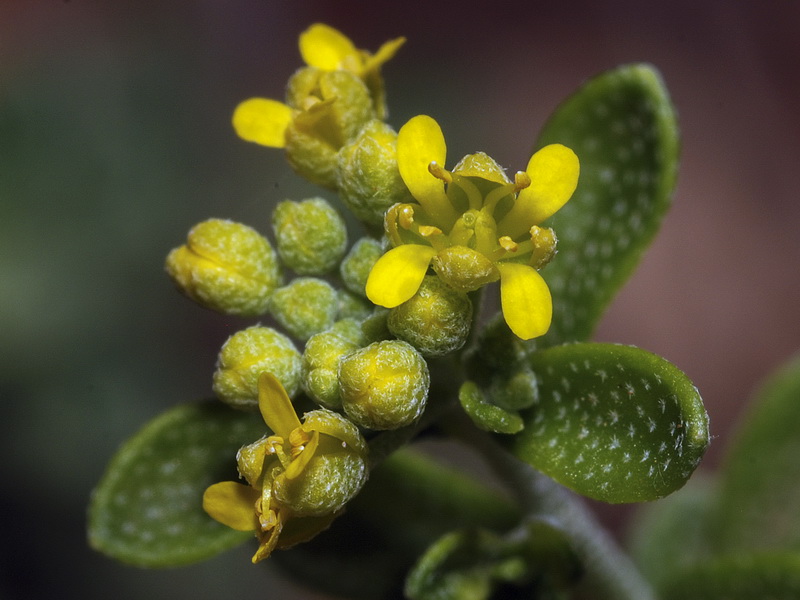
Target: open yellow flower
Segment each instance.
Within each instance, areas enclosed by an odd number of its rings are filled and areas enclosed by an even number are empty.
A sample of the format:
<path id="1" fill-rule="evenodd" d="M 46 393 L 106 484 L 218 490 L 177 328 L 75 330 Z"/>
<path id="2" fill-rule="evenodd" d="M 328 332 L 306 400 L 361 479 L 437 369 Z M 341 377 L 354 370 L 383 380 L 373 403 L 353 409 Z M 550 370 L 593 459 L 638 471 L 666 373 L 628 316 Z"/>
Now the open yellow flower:
<path id="1" fill-rule="evenodd" d="M 302 423 L 297 416 L 289 398 L 279 381 L 268 372 L 259 377 L 259 406 L 262 416 L 273 434 L 242 448 L 237 455 L 238 469 L 249 485 L 229 481 L 217 483 L 207 488 L 203 496 L 203 508 L 214 519 L 227 526 L 240 531 L 254 531 L 259 541 L 259 547 L 252 559 L 254 563 L 267 558 L 275 548 L 285 548 L 310 539 L 328 527 L 344 506 L 362 488 L 367 476 L 366 457 L 367 447 L 364 438 L 353 424 L 337 413 L 324 409 L 307 412 Z"/>
<path id="2" fill-rule="evenodd" d="M 387 213 L 385 223 L 386 232 L 394 247 L 380 258 L 371 271 L 366 289 L 369 299 L 376 304 L 392 309 L 410 298 L 416 293 L 430 265 L 445 283 L 467 293 L 499 279 L 503 315 L 511 330 L 521 339 L 530 339 L 547 333 L 552 317 L 552 299 L 547 285 L 538 272 L 555 254 L 556 237 L 552 230 L 538 226 L 568 201 L 576 188 L 579 175 L 579 160 L 572 150 L 560 144 L 547 145 L 532 156 L 525 171 L 516 173 L 513 183 L 491 158 L 481 152 L 466 156 L 450 171 L 445 170 L 446 144 L 440 127 L 432 117 L 421 115 L 413 118 L 400 129 L 397 144 L 397 158 L 400 175 L 418 203 L 396 204 Z"/>
<path id="3" fill-rule="evenodd" d="M 386 115 L 383 84 L 379 67 L 392 58 L 405 41 L 402 37 L 385 42 L 375 54 L 357 49 L 350 39 L 334 28 L 319 23 L 311 26 L 298 37 L 301 55 L 308 66 L 323 71 L 346 71 L 355 75 L 362 80 L 369 90 L 377 117 L 382 119 Z M 315 120 L 331 105 L 324 100 L 301 107 L 293 107 L 276 100 L 261 98 L 251 98 L 240 103 L 234 111 L 233 126 L 241 139 L 269 147 L 282 148 L 286 146 L 286 129 L 299 112 L 309 112 L 308 120 Z"/>

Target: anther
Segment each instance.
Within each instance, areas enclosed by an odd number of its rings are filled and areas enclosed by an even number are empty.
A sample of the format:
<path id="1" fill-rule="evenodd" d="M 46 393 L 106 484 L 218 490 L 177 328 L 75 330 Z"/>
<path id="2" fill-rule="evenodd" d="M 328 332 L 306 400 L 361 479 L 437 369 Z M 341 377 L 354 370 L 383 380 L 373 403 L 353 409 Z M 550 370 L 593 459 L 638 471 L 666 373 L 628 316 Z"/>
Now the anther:
<path id="1" fill-rule="evenodd" d="M 452 182 L 453 178 L 451 173 L 447 171 L 435 161 L 432 161 L 428 166 L 429 172 L 435 177 L 443 181 L 448 184 Z"/>
<path id="2" fill-rule="evenodd" d="M 397 217 L 399 225 L 406 230 L 410 230 L 414 222 L 414 212 L 412 207 L 408 205 L 404 205 L 399 209 Z"/>
<path id="3" fill-rule="evenodd" d="M 530 176 L 524 171 L 518 171 L 515 175 L 514 179 L 515 191 L 517 192 L 530 186 L 531 182 Z"/>
<path id="4" fill-rule="evenodd" d="M 516 253 L 519 248 L 519 244 L 515 242 L 508 236 L 503 236 L 498 239 L 499 245 L 506 251 Z"/>

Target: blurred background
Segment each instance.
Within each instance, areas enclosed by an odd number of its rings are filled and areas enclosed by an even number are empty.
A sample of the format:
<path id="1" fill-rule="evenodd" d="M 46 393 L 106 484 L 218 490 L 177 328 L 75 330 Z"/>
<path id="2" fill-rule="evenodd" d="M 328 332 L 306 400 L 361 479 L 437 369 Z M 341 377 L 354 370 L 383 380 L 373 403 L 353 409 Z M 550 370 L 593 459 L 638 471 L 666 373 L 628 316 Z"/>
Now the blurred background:
<path id="1" fill-rule="evenodd" d="M 177 403 L 210 396 L 210 377 L 219 347 L 228 336 L 250 322 L 205 312 L 177 294 L 163 271 L 163 259 L 195 223 L 210 217 L 233 218 L 265 231 L 272 203 L 320 193 L 291 173 L 280 153 L 241 142 L 234 136 L 229 118 L 236 103 L 253 95 L 281 98 L 286 79 L 301 63 L 295 39 L 311 22 L 324 21 L 349 34 L 359 47 L 375 50 L 385 40 L 404 34 L 409 41 L 384 70 L 394 127 L 422 111 L 436 117 L 445 132 L 451 157 L 483 149 L 506 167 L 524 168 L 537 131 L 557 104 L 589 77 L 623 63 L 647 61 L 660 68 L 678 110 L 683 140 L 682 163 L 674 206 L 640 268 L 612 306 L 597 332 L 597 339 L 637 345 L 666 357 L 693 378 L 707 403 L 715 438 L 702 469 L 715 469 L 757 382 L 800 347 L 800 238 L 800 168 L 800 36 L 800 4 L 793 2 L 660 1 L 576 2 L 383 2 L 263 0 L 3 0 L 0 7 L 0 444 L 2 448 L 0 598 L 136 598 L 311 597 L 277 578 L 271 566 L 249 566 L 250 545 L 198 566 L 172 571 L 144 571 L 119 565 L 86 548 L 84 511 L 91 491 L 116 447 L 150 418 Z M 629 508 L 599 508 L 602 518 L 622 534 Z"/>

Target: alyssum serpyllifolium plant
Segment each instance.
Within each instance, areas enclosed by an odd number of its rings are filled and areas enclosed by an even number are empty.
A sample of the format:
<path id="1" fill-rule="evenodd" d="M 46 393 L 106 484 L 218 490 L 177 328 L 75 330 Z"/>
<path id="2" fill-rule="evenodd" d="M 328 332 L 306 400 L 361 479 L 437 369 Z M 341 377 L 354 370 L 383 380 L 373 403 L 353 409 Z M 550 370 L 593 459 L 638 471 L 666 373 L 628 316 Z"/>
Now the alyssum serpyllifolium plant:
<path id="1" fill-rule="evenodd" d="M 451 161 L 440 125 L 428 115 L 415 116 L 396 131 L 388 124 L 381 67 L 403 46 L 402 38 L 385 43 L 375 54 L 357 49 L 347 37 L 325 25 L 314 25 L 300 35 L 300 52 L 306 64 L 289 79 L 285 103 L 260 97 L 246 100 L 233 111 L 233 127 L 242 139 L 282 150 L 294 171 L 339 198 L 338 208 L 324 197 L 279 201 L 271 216 L 274 244 L 248 225 L 215 218 L 197 224 L 166 259 L 166 270 L 186 297 L 223 314 L 272 319 L 276 327 L 259 323 L 233 334 L 222 346 L 212 384 L 217 400 L 178 406 L 152 421 L 121 448 L 94 494 L 88 532 L 92 546 L 127 563 L 153 567 L 192 564 L 256 536 L 254 563 L 270 557 L 304 582 L 336 594 L 370 598 L 404 594 L 411 598 L 566 597 L 649 598 L 651 589 L 567 489 L 612 503 L 649 501 L 668 495 L 685 484 L 709 444 L 708 419 L 697 391 L 687 377 L 664 359 L 634 347 L 586 342 L 604 309 L 634 267 L 668 207 L 676 175 L 677 133 L 674 113 L 658 74 L 648 65 L 627 65 L 594 78 L 561 106 L 545 126 L 525 169 L 511 176 L 482 151 Z M 420 435 L 458 439 L 484 455 L 506 487 L 499 489 L 406 447 Z M 338 211 L 348 209 L 364 226 L 356 240 Z M 500 312 L 492 318 L 481 298 L 499 288 Z"/>

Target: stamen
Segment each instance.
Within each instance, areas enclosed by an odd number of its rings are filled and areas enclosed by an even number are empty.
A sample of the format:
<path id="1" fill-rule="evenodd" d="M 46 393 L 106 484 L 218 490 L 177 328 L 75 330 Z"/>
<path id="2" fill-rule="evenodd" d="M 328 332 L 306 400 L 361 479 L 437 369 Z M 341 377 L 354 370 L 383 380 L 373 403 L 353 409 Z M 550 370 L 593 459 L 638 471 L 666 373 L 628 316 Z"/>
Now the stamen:
<path id="1" fill-rule="evenodd" d="M 412 207 L 408 205 L 402 205 L 397 212 L 397 218 L 399 225 L 403 228 L 407 230 L 411 229 L 414 222 L 414 212 Z"/>
<path id="2" fill-rule="evenodd" d="M 515 183 L 511 183 L 509 184 L 502 185 L 492 190 L 486 197 L 483 202 L 484 209 L 489 215 L 493 212 L 497 204 L 502 198 L 515 193 L 517 189 Z"/>
<path id="3" fill-rule="evenodd" d="M 446 170 L 440 165 L 436 161 L 432 161 L 428 166 L 429 172 L 435 177 L 447 183 L 451 183 L 453 181 L 453 177 L 451 173 Z"/>
<path id="4" fill-rule="evenodd" d="M 515 175 L 514 181 L 515 187 L 515 192 L 518 192 L 530 186 L 531 182 L 530 176 L 524 171 L 518 171 Z"/>
<path id="5" fill-rule="evenodd" d="M 503 236 L 498 239 L 499 245 L 508 252 L 516 253 L 519 249 L 519 245 L 515 242 L 508 236 Z"/>
<path id="6" fill-rule="evenodd" d="M 431 237 L 437 235 L 443 235 L 443 232 L 438 227 L 432 226 L 419 226 L 418 231 L 421 236 L 426 237 Z"/>
<path id="7" fill-rule="evenodd" d="M 452 182 L 464 192 L 468 199 L 470 209 L 475 210 L 480 210 L 484 202 L 482 195 L 474 183 L 465 177 L 457 175 L 452 176 Z"/>

